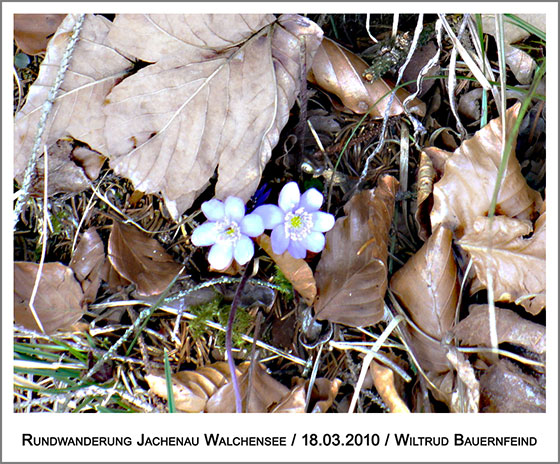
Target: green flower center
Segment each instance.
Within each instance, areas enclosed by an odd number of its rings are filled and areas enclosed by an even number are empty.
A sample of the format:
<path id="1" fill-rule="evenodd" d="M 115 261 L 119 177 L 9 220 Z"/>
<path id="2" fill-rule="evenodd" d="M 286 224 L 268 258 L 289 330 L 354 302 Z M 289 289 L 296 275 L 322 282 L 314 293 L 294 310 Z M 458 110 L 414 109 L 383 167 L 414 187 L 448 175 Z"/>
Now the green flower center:
<path id="1" fill-rule="evenodd" d="M 240 228 L 238 224 L 234 221 L 227 219 L 225 219 L 217 223 L 218 239 L 217 241 L 222 242 L 227 242 L 234 243 L 238 241 L 241 235 Z"/>
<path id="2" fill-rule="evenodd" d="M 284 224 L 286 235 L 292 240 L 298 241 L 304 239 L 311 231 L 313 224 L 312 216 L 303 208 L 299 208 L 298 210 L 286 214 L 284 220 Z"/>

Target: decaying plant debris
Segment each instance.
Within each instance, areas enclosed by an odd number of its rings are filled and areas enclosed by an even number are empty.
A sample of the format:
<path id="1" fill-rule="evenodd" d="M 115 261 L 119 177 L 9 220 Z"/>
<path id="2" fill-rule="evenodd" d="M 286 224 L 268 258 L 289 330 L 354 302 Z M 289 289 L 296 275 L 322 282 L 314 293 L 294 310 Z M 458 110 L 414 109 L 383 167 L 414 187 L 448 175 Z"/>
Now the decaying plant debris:
<path id="1" fill-rule="evenodd" d="M 538 412 L 546 410 L 546 169 L 545 140 L 546 115 L 544 15 L 500 16 L 508 25 L 505 36 L 496 33 L 494 15 L 401 15 L 396 38 L 390 35 L 390 15 L 373 15 L 370 31 L 380 42 L 372 50 L 364 15 L 207 15 L 70 15 L 19 15 L 15 22 L 14 177 L 20 212 L 14 232 L 14 407 L 16 411 L 234 412 L 299 413 L 348 412 Z M 227 236 L 249 240 L 251 255 L 218 271 L 209 267 L 206 248 L 193 246 L 192 233 L 207 219 Z M 275 225 L 245 234 L 241 220 L 260 206 L 291 202 Z M 312 229 L 316 239 L 304 258 L 272 251 L 280 240 L 298 241 Z M 221 207 L 232 198 L 245 206 L 235 221 Z M 281 189 L 292 181 L 301 189 L 298 193 L 290 200 Z M 501 92 L 496 68 L 505 78 L 509 93 Z M 371 83 L 371 69 L 385 73 Z M 385 65 L 372 66 L 371 52 Z M 53 101 L 50 89 L 62 79 Z M 317 224 L 329 216 L 329 227 Z"/>

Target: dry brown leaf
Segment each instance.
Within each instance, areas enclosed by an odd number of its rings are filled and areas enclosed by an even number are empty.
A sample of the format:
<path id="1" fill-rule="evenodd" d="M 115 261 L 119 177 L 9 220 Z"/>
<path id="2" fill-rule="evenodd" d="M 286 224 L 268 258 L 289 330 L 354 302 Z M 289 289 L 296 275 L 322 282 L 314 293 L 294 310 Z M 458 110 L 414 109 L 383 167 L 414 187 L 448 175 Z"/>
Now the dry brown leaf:
<path id="1" fill-rule="evenodd" d="M 72 141 L 61 139 L 48 148 L 48 195 L 52 196 L 59 193 L 79 193 L 89 188 L 92 182 L 98 175 L 105 158 L 89 148 L 76 146 Z M 38 159 L 33 171 L 30 191 L 31 195 L 42 195 L 44 187 L 44 153 Z"/>
<path id="2" fill-rule="evenodd" d="M 106 45 L 106 36 L 113 24 L 102 16 L 87 15 L 68 69 L 47 121 L 42 143 L 49 147 L 62 138 L 73 138 L 82 142 L 103 155 L 107 155 L 103 131 L 105 117 L 103 113 L 103 102 L 112 87 L 132 69 L 132 62 L 122 54 Z M 20 182 L 32 150 L 43 105 L 54 82 L 73 27 L 78 15 L 68 15 L 63 21 L 49 45 L 36 80 L 29 90 L 26 103 L 15 117 L 14 154 L 14 177 Z"/>
<path id="3" fill-rule="evenodd" d="M 174 400 L 176 408 L 180 411 L 191 413 L 195 413 L 203 411 L 209 398 L 221 387 L 229 381 L 231 377 L 228 364 L 225 362 L 218 362 L 190 371 L 182 371 L 172 374 L 172 385 Z M 153 393 L 167 400 L 167 385 L 164 371 L 157 371 L 149 374 L 145 377 Z"/>
<path id="4" fill-rule="evenodd" d="M 324 413 L 329 409 L 338 393 L 341 382 L 338 378 L 331 381 L 325 378 L 317 378 L 312 389 L 309 408 L 311 413 Z M 309 380 L 297 379 L 296 384 L 284 399 L 275 407 L 269 412 L 273 413 L 305 413 L 305 408 L 306 398 Z"/>
<path id="5" fill-rule="evenodd" d="M 134 227 L 114 221 L 108 244 L 108 257 L 115 270 L 123 277 L 129 281 L 136 284 L 137 291 L 140 295 L 147 296 L 161 294 L 178 274 L 182 266 L 171 257 L 156 240 L 148 236 Z"/>
<path id="6" fill-rule="evenodd" d="M 260 247 L 264 249 L 267 254 L 272 258 L 283 274 L 290 282 L 294 288 L 304 299 L 308 305 L 312 305 L 317 294 L 316 282 L 311 269 L 304 259 L 296 259 L 286 252 L 281 255 L 275 254 L 272 250 L 270 236 L 263 234 L 255 239 Z"/>
<path id="7" fill-rule="evenodd" d="M 420 155 L 419 165 L 417 177 L 417 192 L 415 218 L 418 228 L 418 235 L 425 241 L 431 234 L 431 225 L 429 219 L 429 212 L 433 203 L 432 190 L 433 192 L 433 184 L 436 178 L 436 173 L 432 161 L 423 150 Z"/>
<path id="8" fill-rule="evenodd" d="M 298 15 L 283 15 L 277 19 L 272 15 L 118 15 L 109 37 L 113 46 L 152 63 L 116 86 L 109 95 L 105 109 L 107 117 L 105 133 L 112 156 L 111 167 L 119 174 L 130 179 L 137 189 L 149 193 L 161 193 L 172 216 L 176 218 L 186 210 L 207 184 L 219 164 L 215 196 L 221 199 L 233 194 L 247 201 L 257 188 L 263 170 L 286 122 L 301 85 L 301 57 L 309 63 L 322 38 L 322 31 L 312 22 Z M 300 44 L 305 44 L 305 54 L 300 49 Z"/>
<path id="9" fill-rule="evenodd" d="M 498 343 L 509 343 L 521 346 L 540 355 L 546 353 L 546 328 L 539 324 L 527 320 L 521 317 L 513 311 L 507 309 L 495 307 L 496 320 L 496 324 Z M 469 315 L 464 319 L 460 321 L 454 331 L 459 340 L 467 345 L 472 345 L 491 346 L 488 313 L 488 305 L 471 305 L 469 308 Z"/>
<path id="10" fill-rule="evenodd" d="M 315 306 L 316 319 L 329 321 L 356 327 L 374 325 L 382 319 L 384 314 L 384 304 L 383 300 L 387 286 L 387 274 L 388 238 L 393 216 L 394 202 L 399 182 L 391 176 L 384 176 L 375 189 L 360 192 L 353 196 L 344 207 L 346 216 L 337 220 L 334 227 L 326 235 L 326 246 L 323 252 L 315 273 L 319 296 Z"/>
<path id="11" fill-rule="evenodd" d="M 325 90 L 337 96 L 347 108 L 358 114 L 364 114 L 374 105 L 370 115 L 375 118 L 383 118 L 389 103 L 390 95 L 384 96 L 392 91 L 392 86 L 382 79 L 376 81 L 372 83 L 368 83 L 363 79 L 362 74 L 369 65 L 355 54 L 328 38 L 324 38 L 315 56 L 308 78 L 310 82 L 318 85 Z M 397 91 L 390 110 L 390 116 L 402 114 L 404 110 L 402 103 L 410 94 L 400 87 Z M 409 105 L 409 110 L 421 116 L 425 115 L 425 104 L 416 98 Z"/>
<path id="12" fill-rule="evenodd" d="M 476 218 L 488 214 L 501 159 L 502 144 L 501 119 L 497 118 L 491 121 L 470 139 L 462 143 L 446 163 L 443 177 L 434 186 L 434 204 L 431 214 L 432 231 L 442 224 L 453 230 L 455 238 L 461 238 L 465 232 L 472 230 L 473 223 Z M 497 200 L 496 213 L 520 219 L 531 219 L 538 210 L 542 202 L 540 194 L 529 187 L 521 172 L 519 163 L 512 150 Z M 516 104 L 506 112 L 507 129 L 506 134 L 509 136 L 519 112 L 520 105 Z"/>
<path id="13" fill-rule="evenodd" d="M 373 360 L 370 366 L 370 373 L 375 387 L 382 399 L 389 409 L 391 413 L 410 413 L 410 411 L 399 395 L 394 384 L 394 375 L 392 370 L 380 364 Z"/>
<path id="14" fill-rule="evenodd" d="M 101 281 L 101 273 L 103 265 L 105 261 L 105 253 L 103 244 L 99 235 L 94 227 L 85 231 L 82 235 L 70 263 L 70 267 L 74 272 L 77 279 L 81 284 L 84 294 L 84 301 L 89 304 L 95 300 Z"/>
<path id="15" fill-rule="evenodd" d="M 81 318 L 85 310 L 83 303 L 83 292 L 71 269 L 60 263 L 45 263 L 43 267 L 37 293 L 34 302 L 34 307 L 40 321 L 48 335 L 58 330 L 70 330 L 74 324 Z M 14 262 L 14 322 L 30 329 L 40 331 L 29 305 L 39 266 L 35 263 L 25 262 Z"/>
<path id="16" fill-rule="evenodd" d="M 239 380 L 240 389 L 243 400 L 243 411 L 251 413 L 263 413 L 267 412 L 283 399 L 289 393 L 289 389 L 269 375 L 261 364 L 257 364 L 253 371 L 252 388 L 249 397 L 249 404 L 246 403 L 249 374 L 249 362 L 245 362 L 239 366 L 240 375 Z M 235 399 L 232 382 L 228 382 L 219 389 L 211 396 L 206 405 L 206 412 L 211 413 L 231 413 L 235 412 Z"/>
<path id="17" fill-rule="evenodd" d="M 67 16 L 64 14 L 14 14 L 14 39 L 23 52 L 29 55 L 36 55 L 45 50 L 49 39 L 56 31 L 62 21 Z"/>
<path id="18" fill-rule="evenodd" d="M 546 391 L 544 385 L 533 377 L 523 373 L 512 362 L 502 359 L 497 363 L 491 366 L 480 379 L 481 394 L 480 401 L 480 412 L 516 413 L 546 412 Z"/>
<path id="19" fill-rule="evenodd" d="M 522 306 L 530 313 L 534 315 L 539 313 L 546 305 L 546 212 L 540 216 L 535 225 L 535 229 L 531 237 L 526 239 L 524 237 L 532 232 L 532 225 L 527 221 L 523 221 L 502 216 L 498 216 L 491 220 L 486 217 L 480 217 L 475 220 L 472 230 L 464 235 L 457 243 L 470 255 L 473 261 L 479 285 L 472 289 L 473 293 L 481 288 L 487 288 L 487 271 L 492 277 L 495 301 L 514 302 Z"/>

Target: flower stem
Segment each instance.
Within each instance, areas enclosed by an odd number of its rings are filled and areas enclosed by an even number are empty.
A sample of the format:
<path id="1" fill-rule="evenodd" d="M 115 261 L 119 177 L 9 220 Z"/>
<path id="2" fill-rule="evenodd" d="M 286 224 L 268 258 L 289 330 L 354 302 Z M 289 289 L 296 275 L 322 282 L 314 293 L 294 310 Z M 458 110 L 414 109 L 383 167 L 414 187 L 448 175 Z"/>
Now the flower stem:
<path id="1" fill-rule="evenodd" d="M 247 263 L 247 264 L 238 286 L 232 302 L 226 332 L 226 350 L 232 381 L 233 388 L 235 396 L 236 408 L 237 413 L 242 413 L 242 398 L 238 380 L 236 374 L 235 362 L 233 358 L 232 341 L 233 326 L 234 324 L 236 312 L 240 301 L 243 290 L 249 278 L 252 260 Z"/>

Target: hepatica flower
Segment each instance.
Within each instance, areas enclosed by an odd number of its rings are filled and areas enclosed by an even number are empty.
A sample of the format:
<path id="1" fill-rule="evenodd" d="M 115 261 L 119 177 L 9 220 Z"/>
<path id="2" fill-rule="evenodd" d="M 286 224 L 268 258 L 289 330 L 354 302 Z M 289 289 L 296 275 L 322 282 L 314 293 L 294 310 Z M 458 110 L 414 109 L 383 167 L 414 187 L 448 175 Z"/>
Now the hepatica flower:
<path id="1" fill-rule="evenodd" d="M 211 246 L 208 256 L 208 260 L 213 269 L 224 270 L 231 264 L 234 259 L 241 265 L 246 264 L 252 257 L 254 253 L 254 244 L 250 237 L 255 237 L 264 233 L 264 226 L 262 218 L 254 213 L 246 215 L 244 202 L 238 197 L 229 197 L 224 202 L 215 199 L 202 203 L 202 211 L 209 220 L 192 231 L 191 242 L 197 246 Z"/>
<path id="2" fill-rule="evenodd" d="M 324 233 L 333 227 L 335 220 L 333 215 L 319 211 L 323 201 L 323 195 L 313 187 L 301 195 L 296 182 L 290 182 L 283 187 L 279 196 L 278 206 L 274 205 L 265 205 L 257 207 L 253 214 L 257 214 L 262 217 L 266 229 L 272 229 L 271 242 L 274 253 L 281 254 L 288 250 L 294 258 L 305 258 L 307 250 L 317 253 L 323 250 L 325 243 Z"/>

